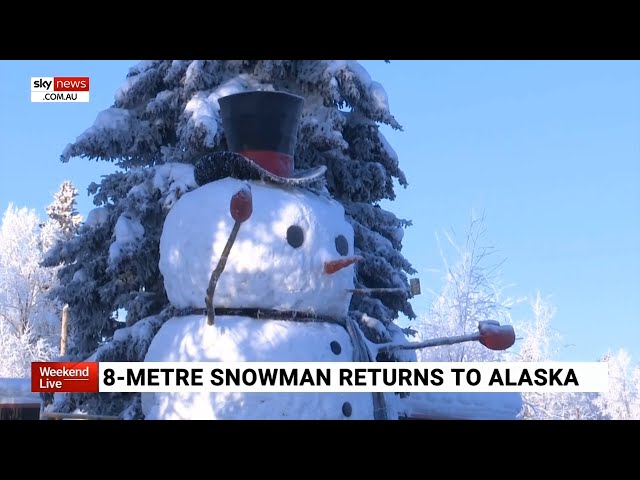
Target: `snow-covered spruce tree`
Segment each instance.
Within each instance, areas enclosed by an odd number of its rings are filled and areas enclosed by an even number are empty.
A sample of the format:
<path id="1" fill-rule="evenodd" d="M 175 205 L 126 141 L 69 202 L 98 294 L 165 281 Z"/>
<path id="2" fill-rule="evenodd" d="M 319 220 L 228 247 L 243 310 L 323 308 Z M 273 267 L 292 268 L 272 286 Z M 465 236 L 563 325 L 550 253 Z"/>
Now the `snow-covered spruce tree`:
<path id="1" fill-rule="evenodd" d="M 65 239 L 70 239 L 76 234 L 82 220 L 77 210 L 77 198 L 78 192 L 72 182 L 67 180 L 62 183 L 58 191 L 54 195 L 54 201 L 48 206 L 46 210 L 48 217 L 59 224 L 61 232 Z"/>
<path id="2" fill-rule="evenodd" d="M 277 90 L 297 94 L 306 99 L 296 153 L 296 166 L 302 168 L 327 164 L 327 190 L 343 204 L 355 231 L 356 252 L 365 258 L 357 267 L 357 288 L 398 288 L 397 292 L 354 296 L 350 311 L 371 341 L 381 343 L 405 337 L 394 321 L 400 313 L 416 318 L 409 301 L 407 274 L 415 273 L 411 265 L 401 254 L 403 228 L 411 224 L 378 206 L 382 199 L 395 199 L 394 180 L 406 187 L 408 183 L 398 164 L 398 158 L 379 130 L 379 123 L 401 128 L 390 112 L 384 87 L 373 81 L 356 61 L 269 60 L 145 61 L 131 69 L 122 87 L 116 93 L 114 106 L 100 113 L 94 124 L 62 152 L 63 163 L 75 157 L 114 162 L 121 170 L 88 187 L 96 206 L 75 238 L 58 246 L 49 258 L 49 265 L 61 264 L 59 297 L 70 306 L 70 351 L 78 358 L 87 358 L 109 334 L 114 310 L 126 309 L 128 327 L 120 330 L 92 356 L 98 360 L 141 361 L 154 335 L 171 313 L 158 266 L 160 236 L 165 215 L 179 196 L 196 187 L 192 166 L 204 154 L 226 148 L 217 99 L 223 96 L 247 90 Z M 139 418 L 139 396 L 116 395 L 102 396 L 71 395 L 55 402 L 53 408 L 63 412 L 78 408 L 95 413 L 119 414 L 127 407 L 124 418 Z"/>

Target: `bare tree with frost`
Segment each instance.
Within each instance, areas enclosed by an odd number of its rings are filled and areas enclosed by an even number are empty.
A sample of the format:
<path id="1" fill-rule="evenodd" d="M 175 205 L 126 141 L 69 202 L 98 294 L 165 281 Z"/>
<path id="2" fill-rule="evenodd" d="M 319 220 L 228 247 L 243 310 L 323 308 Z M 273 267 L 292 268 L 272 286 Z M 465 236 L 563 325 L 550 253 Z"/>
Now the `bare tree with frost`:
<path id="1" fill-rule="evenodd" d="M 522 322 L 518 329 L 523 338 L 518 352 L 513 360 L 528 362 L 538 362 L 553 361 L 563 345 L 563 338 L 552 326 L 552 321 L 556 314 L 556 310 L 550 299 L 542 296 L 539 291 L 530 302 L 532 319 Z M 603 418 L 596 404 L 597 394 L 576 392 L 554 393 L 524 392 L 522 396 L 523 400 L 523 409 L 520 416 L 524 419 L 537 420 L 594 420 Z"/>
<path id="2" fill-rule="evenodd" d="M 131 69 L 121 88 L 116 92 L 114 105 L 99 114 L 94 124 L 63 150 L 61 158 L 64 163 L 75 157 L 113 162 L 120 170 L 87 188 L 96 206 L 73 239 L 59 244 L 48 260 L 48 265 L 60 265 L 60 286 L 54 293 L 70 306 L 70 356 L 81 359 L 91 355 L 95 360 L 141 361 L 157 329 L 172 315 L 158 268 L 158 245 L 164 219 L 174 202 L 184 193 L 196 187 L 192 166 L 202 155 L 227 147 L 219 116 L 218 99 L 229 94 L 253 90 L 283 90 L 306 98 L 296 153 L 296 166 L 306 168 L 323 164 L 327 166 L 327 189 L 343 205 L 354 228 L 356 253 L 365 259 L 357 266 L 357 289 L 384 289 L 368 295 L 354 295 L 350 311 L 371 342 L 380 343 L 401 340 L 405 335 L 394 322 L 402 314 L 414 319 L 407 276 L 416 272 L 402 254 L 402 230 L 411 223 L 380 207 L 379 201 L 395 199 L 394 180 L 404 187 L 408 186 L 396 155 L 380 131 L 379 124 L 402 128 L 390 112 L 386 91 L 356 61 L 268 60 L 180 60 L 174 61 L 145 61 Z M 68 412 L 76 409 L 96 413 L 121 415 L 125 418 L 140 418 L 137 395 L 70 395 L 58 397 L 52 408 Z M 127 310 L 127 328 L 112 331 L 115 312 L 120 309 Z M 385 361 L 406 357 L 391 353 Z"/>
<path id="3" fill-rule="evenodd" d="M 640 420 L 640 364 L 633 364 L 631 357 L 626 350 L 620 349 L 615 354 L 609 353 L 601 360 L 608 364 L 609 378 L 609 390 L 599 394 L 595 402 L 605 418 L 613 420 Z"/>
<path id="4" fill-rule="evenodd" d="M 445 245 L 438 236 L 444 275 L 443 288 L 436 294 L 429 310 L 417 323 L 416 330 L 420 338 L 453 337 L 477 333 L 479 322 L 496 321 L 502 324 L 511 324 L 510 309 L 515 300 L 505 296 L 500 276 L 500 268 L 505 260 L 496 257 L 496 249 L 487 242 L 485 216 L 472 217 L 461 240 L 456 239 L 454 234 L 444 232 Z M 477 342 L 467 342 L 424 349 L 418 352 L 418 360 L 425 361 L 464 362 L 469 361 L 500 361 L 508 352 L 491 350 Z"/>
<path id="5" fill-rule="evenodd" d="M 25 377 L 30 375 L 30 365 L 32 361 L 44 361 L 52 358 L 59 353 L 60 313 L 61 307 L 59 303 L 48 295 L 55 287 L 57 281 L 55 269 L 41 267 L 40 263 L 49 249 L 62 235 L 55 222 L 47 221 L 43 223 L 34 209 L 18 208 L 11 204 L 4 213 L 0 227 L 0 377 Z"/>

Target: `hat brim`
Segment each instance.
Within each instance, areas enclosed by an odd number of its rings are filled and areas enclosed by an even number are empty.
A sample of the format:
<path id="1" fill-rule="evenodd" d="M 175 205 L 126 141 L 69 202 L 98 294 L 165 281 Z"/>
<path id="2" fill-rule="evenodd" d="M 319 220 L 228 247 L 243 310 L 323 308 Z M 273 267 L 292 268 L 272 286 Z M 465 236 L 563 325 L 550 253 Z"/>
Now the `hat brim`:
<path id="1" fill-rule="evenodd" d="M 237 153 L 228 151 L 222 151 L 209 154 L 199 159 L 195 165 L 194 174 L 197 184 L 201 186 L 214 181 L 229 177 L 237 178 L 243 180 L 260 180 L 284 186 L 307 186 L 322 180 L 326 171 L 326 166 L 323 165 L 309 169 L 295 171 L 291 177 L 280 177 L 261 167 L 249 158 Z"/>

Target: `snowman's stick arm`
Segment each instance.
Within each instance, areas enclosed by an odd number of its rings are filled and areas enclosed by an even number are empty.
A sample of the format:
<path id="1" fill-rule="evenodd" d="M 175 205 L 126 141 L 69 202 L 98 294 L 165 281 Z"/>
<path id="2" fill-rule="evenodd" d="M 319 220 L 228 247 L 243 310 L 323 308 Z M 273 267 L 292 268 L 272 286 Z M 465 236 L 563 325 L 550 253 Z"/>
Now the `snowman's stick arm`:
<path id="1" fill-rule="evenodd" d="M 472 341 L 480 341 L 480 333 L 474 333 L 472 334 L 464 335 L 460 336 L 444 337 L 433 339 L 421 342 L 412 342 L 404 344 L 395 344 L 383 346 L 379 348 L 378 352 L 389 352 L 395 350 L 412 350 L 432 347 L 437 346 L 450 345 Z"/>
<path id="2" fill-rule="evenodd" d="M 215 316 L 215 312 L 213 304 L 213 298 L 218 279 L 224 270 L 232 247 L 239 231 L 241 224 L 247 220 L 252 215 L 253 209 L 252 195 L 250 185 L 246 184 L 232 196 L 230 203 L 230 213 L 235 222 L 230 235 L 226 243 L 217 265 L 211 275 L 206 293 L 205 302 L 207 310 L 207 322 L 210 326 L 214 324 Z"/>
<path id="3" fill-rule="evenodd" d="M 205 301 L 207 309 L 207 321 L 208 325 L 214 325 L 215 314 L 213 304 L 213 298 L 218 279 L 224 270 L 227 260 L 240 228 L 242 222 L 236 221 L 233 226 L 232 231 L 226 243 L 218 263 L 211 275 L 208 287 L 206 293 Z"/>
<path id="4" fill-rule="evenodd" d="M 413 342 L 402 344 L 388 344 L 380 346 L 379 351 L 388 352 L 395 350 L 412 350 L 445 345 L 450 345 L 465 342 L 474 341 L 478 341 L 484 346 L 492 350 L 499 351 L 505 350 L 511 347 L 515 341 L 515 332 L 512 326 L 508 325 L 500 325 L 499 322 L 491 320 L 479 321 L 478 327 L 479 331 L 475 333 L 458 336 L 444 337 L 428 340 L 421 342 Z"/>
<path id="5" fill-rule="evenodd" d="M 403 293 L 408 291 L 403 288 L 355 288 L 353 289 L 347 289 L 348 292 L 359 294 L 382 293 Z"/>

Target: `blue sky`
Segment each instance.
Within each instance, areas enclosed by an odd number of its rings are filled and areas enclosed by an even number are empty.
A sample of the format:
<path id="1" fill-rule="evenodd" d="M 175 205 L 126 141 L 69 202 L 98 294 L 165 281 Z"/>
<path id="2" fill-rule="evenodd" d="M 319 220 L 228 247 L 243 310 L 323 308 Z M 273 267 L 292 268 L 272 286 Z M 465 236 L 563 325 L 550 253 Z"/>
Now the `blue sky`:
<path id="1" fill-rule="evenodd" d="M 550 296 L 558 312 L 553 323 L 568 345 L 559 355 L 558 360 L 593 361 L 610 349 L 625 348 L 640 361 L 640 273 L 640 61 L 391 61 L 361 61 L 372 77 L 387 89 L 392 113 L 404 128 L 403 133 L 383 128 L 409 181 L 409 189 L 398 189 L 398 199 L 384 206 L 415 224 L 406 232 L 403 252 L 419 272 L 424 294 L 413 303 L 417 314 L 427 310 L 429 288 L 438 288 L 442 280 L 434 270 L 441 267 L 434 233 L 449 228 L 462 233 L 472 210 L 485 212 L 488 239 L 507 260 L 502 269 L 504 283 L 514 285 L 506 292 L 514 296 L 532 295 L 538 290 Z M 79 208 L 84 215 L 93 207 L 85 187 L 113 169 L 109 163 L 74 159 L 64 165 L 57 159 L 65 146 L 92 124 L 98 112 L 110 106 L 115 94 L 133 61 L 0 61 L 0 179 L 0 211 L 4 211 L 9 202 L 38 209 L 41 214 L 62 181 L 69 178 L 80 189 Z M 91 82 L 90 103 L 30 103 L 29 84 L 31 76 L 90 76 Z M 525 309 L 516 309 L 515 316 L 528 314 Z"/>

